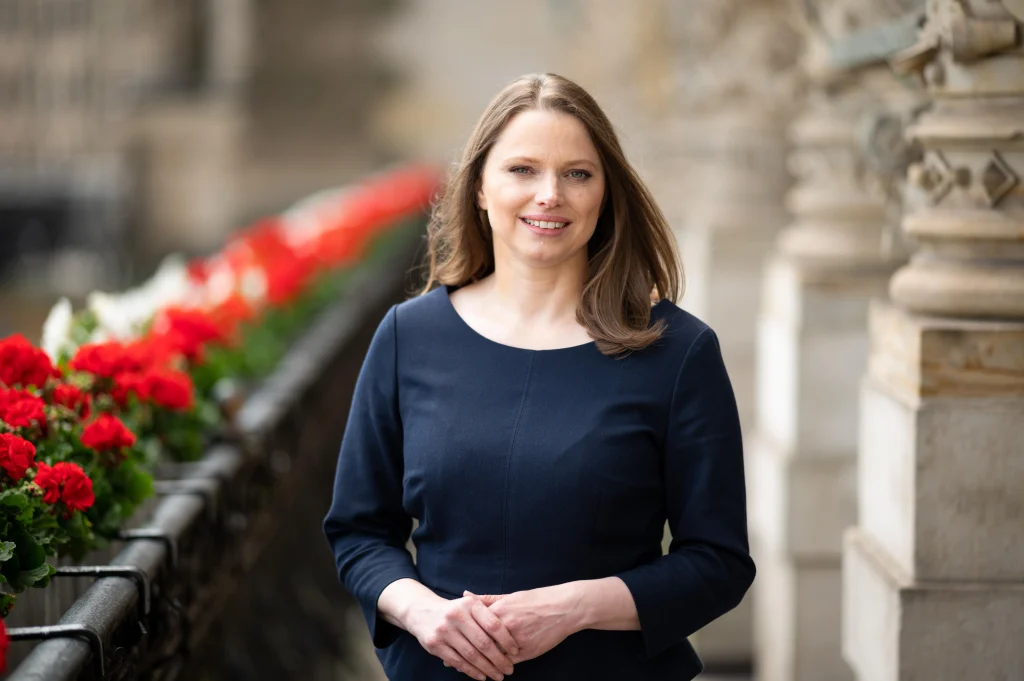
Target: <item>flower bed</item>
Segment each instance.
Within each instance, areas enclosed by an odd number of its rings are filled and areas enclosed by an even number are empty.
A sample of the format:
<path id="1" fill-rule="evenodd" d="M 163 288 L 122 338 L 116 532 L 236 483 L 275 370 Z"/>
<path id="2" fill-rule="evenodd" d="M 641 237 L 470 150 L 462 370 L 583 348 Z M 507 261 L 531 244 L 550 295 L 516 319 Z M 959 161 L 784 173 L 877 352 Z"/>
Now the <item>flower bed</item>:
<path id="1" fill-rule="evenodd" d="M 0 580 L 4 616 L 24 589 L 46 587 L 55 573 L 54 558 L 78 559 L 123 535 L 125 525 L 142 502 L 154 494 L 153 472 L 163 466 L 188 471 L 180 482 L 210 480 L 194 471 L 241 465 L 223 449 L 193 465 L 217 441 L 232 441 L 240 432 L 253 434 L 274 400 L 239 400 L 239 386 L 271 373 L 299 332 L 349 285 L 363 266 L 388 249 L 394 226 L 422 211 L 437 181 L 432 168 L 410 168 L 380 176 L 352 188 L 310 197 L 285 213 L 242 230 L 217 254 L 199 261 L 167 263 L 144 287 L 116 296 L 94 293 L 87 308 L 74 315 L 66 303 L 58 304 L 44 328 L 42 350 L 17 336 L 0 341 Z"/>

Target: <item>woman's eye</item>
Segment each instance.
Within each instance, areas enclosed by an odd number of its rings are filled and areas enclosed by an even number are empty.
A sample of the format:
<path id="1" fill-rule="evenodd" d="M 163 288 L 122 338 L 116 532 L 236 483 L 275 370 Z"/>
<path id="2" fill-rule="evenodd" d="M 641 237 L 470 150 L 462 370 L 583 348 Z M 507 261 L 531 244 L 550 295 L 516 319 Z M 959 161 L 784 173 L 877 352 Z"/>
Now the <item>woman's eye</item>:
<path id="1" fill-rule="evenodd" d="M 583 170 L 573 170 L 569 172 L 572 179 L 579 180 L 583 180 L 588 178 L 592 175 L 588 172 Z"/>
<path id="2" fill-rule="evenodd" d="M 525 174 L 530 172 L 530 168 L 526 167 L 519 166 L 513 167 L 508 170 L 514 174 Z"/>

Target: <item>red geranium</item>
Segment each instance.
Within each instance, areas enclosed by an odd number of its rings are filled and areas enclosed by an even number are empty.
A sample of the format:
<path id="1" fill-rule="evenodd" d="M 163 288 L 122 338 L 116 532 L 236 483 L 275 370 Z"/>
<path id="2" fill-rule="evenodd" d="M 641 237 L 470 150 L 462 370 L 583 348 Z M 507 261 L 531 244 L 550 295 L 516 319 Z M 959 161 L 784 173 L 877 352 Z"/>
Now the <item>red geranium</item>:
<path id="1" fill-rule="evenodd" d="M 73 369 L 90 373 L 96 376 L 106 378 L 112 378 L 121 373 L 140 370 L 142 366 L 138 353 L 133 351 L 127 346 L 115 341 L 86 344 L 80 347 L 68 365 Z"/>
<path id="2" fill-rule="evenodd" d="M 100 415 L 97 419 L 85 427 L 81 439 L 84 445 L 99 452 L 116 451 L 134 444 L 136 440 L 135 436 L 124 424 L 119 418 L 107 413 Z"/>
<path id="3" fill-rule="evenodd" d="M 193 362 L 201 360 L 203 346 L 209 342 L 222 342 L 227 340 L 221 328 L 209 314 L 201 310 L 171 308 L 163 311 L 153 323 L 153 335 L 169 345 Z"/>
<path id="4" fill-rule="evenodd" d="M 183 372 L 165 369 L 154 369 L 145 374 L 143 380 L 148 398 L 158 406 L 175 411 L 185 411 L 191 408 L 194 402 L 194 387 L 190 376 Z"/>
<path id="5" fill-rule="evenodd" d="M 43 386 L 50 377 L 59 377 L 60 373 L 54 366 L 44 351 L 35 347 L 21 334 L 15 334 L 0 341 L 0 382 L 9 386 L 20 385 L 24 387 L 31 386 Z"/>
<path id="6" fill-rule="evenodd" d="M 4 672 L 6 668 L 6 655 L 10 644 L 9 639 L 4 621 L 0 618 L 0 673 Z"/>
<path id="7" fill-rule="evenodd" d="M 71 462 L 58 462 L 51 467 L 43 462 L 39 462 L 34 482 L 45 492 L 43 501 L 52 505 L 62 501 L 66 507 L 68 516 L 75 511 L 84 511 L 89 509 L 95 501 L 92 482 L 79 465 Z"/>
<path id="8" fill-rule="evenodd" d="M 46 423 L 44 408 L 45 404 L 42 399 L 24 390 L 10 389 L 6 390 L 0 387 L 0 419 L 12 427 L 32 427 L 34 421 L 38 426 Z"/>
<path id="9" fill-rule="evenodd" d="M 314 270 L 314 262 L 312 258 L 302 258 L 295 255 L 290 251 L 286 251 L 266 266 L 267 280 L 267 299 L 270 304 L 276 306 L 282 306 L 292 301 L 303 289 Z"/>
<path id="10" fill-rule="evenodd" d="M 234 294 L 211 310 L 210 315 L 221 331 L 222 338 L 229 339 L 235 336 L 239 325 L 254 318 L 255 310 L 240 294 Z"/>
<path id="11" fill-rule="evenodd" d="M 90 396 L 85 392 L 76 386 L 66 383 L 62 383 L 55 386 L 51 394 L 51 400 L 53 404 L 60 405 L 78 413 L 83 417 L 88 417 L 89 409 Z"/>
<path id="12" fill-rule="evenodd" d="M 120 374 L 115 377 L 111 391 L 111 395 L 116 403 L 122 408 L 127 406 L 129 396 L 134 393 L 139 400 L 145 401 L 149 398 L 148 387 L 145 381 L 145 374 L 137 372 L 129 372 Z"/>
<path id="13" fill-rule="evenodd" d="M 26 471 L 35 465 L 36 448 L 32 443 L 18 436 L 8 433 L 0 434 L 0 466 L 13 481 L 20 481 L 24 476 Z"/>

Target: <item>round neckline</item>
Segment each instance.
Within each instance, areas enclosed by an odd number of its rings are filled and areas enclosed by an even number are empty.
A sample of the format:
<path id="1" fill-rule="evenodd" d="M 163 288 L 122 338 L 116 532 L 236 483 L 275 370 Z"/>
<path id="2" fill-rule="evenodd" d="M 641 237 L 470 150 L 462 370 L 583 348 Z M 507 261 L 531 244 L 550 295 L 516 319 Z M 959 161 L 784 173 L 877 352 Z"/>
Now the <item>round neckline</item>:
<path id="1" fill-rule="evenodd" d="M 441 288 L 447 308 L 461 326 L 473 336 L 487 343 L 504 349 L 526 353 L 552 353 L 579 350 L 583 348 L 596 347 L 596 341 L 592 340 L 586 343 L 556 348 L 537 349 L 527 348 L 505 344 L 485 336 L 473 328 L 458 312 L 451 301 L 450 296 L 451 291 L 449 285 L 442 285 Z"/>
<path id="2" fill-rule="evenodd" d="M 509 350 L 527 353 L 553 353 L 579 350 L 585 348 L 597 348 L 596 341 L 592 340 L 586 343 L 557 348 L 535 349 L 514 346 L 499 342 L 485 336 L 473 328 L 459 313 L 455 308 L 450 298 L 451 288 L 448 284 L 440 287 L 447 308 L 454 317 L 459 325 L 472 336 L 488 344 Z M 652 307 L 652 311 L 664 303 L 666 299 L 661 299 Z"/>

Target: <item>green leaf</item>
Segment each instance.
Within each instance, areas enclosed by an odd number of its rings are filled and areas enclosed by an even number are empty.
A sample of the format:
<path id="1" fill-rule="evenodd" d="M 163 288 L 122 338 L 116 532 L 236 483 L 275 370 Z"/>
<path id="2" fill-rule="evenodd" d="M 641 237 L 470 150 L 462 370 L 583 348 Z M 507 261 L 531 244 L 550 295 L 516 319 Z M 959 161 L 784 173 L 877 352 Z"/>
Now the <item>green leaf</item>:
<path id="1" fill-rule="evenodd" d="M 19 488 L 15 488 L 0 492 L 0 506 L 3 506 L 14 509 L 22 509 L 26 507 L 29 501 L 27 496 L 23 490 Z"/>
<path id="2" fill-rule="evenodd" d="M 55 567 L 45 563 L 31 570 L 23 570 L 18 573 L 17 580 L 23 588 L 29 587 L 40 588 L 45 588 L 49 583 L 49 579 L 55 572 Z"/>
<path id="3" fill-rule="evenodd" d="M 0 542 L 0 562 L 5 562 L 9 560 L 13 557 L 16 544 L 10 541 Z"/>

